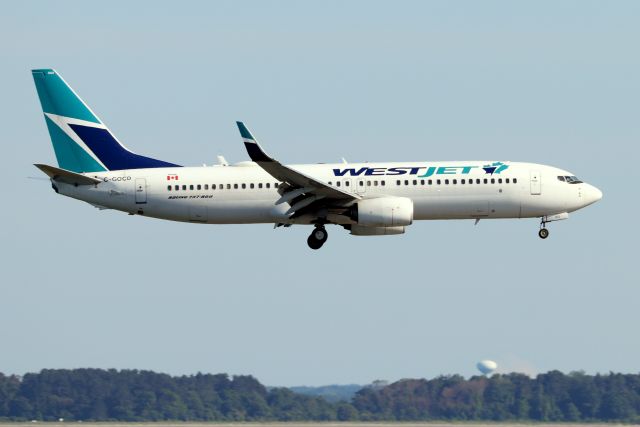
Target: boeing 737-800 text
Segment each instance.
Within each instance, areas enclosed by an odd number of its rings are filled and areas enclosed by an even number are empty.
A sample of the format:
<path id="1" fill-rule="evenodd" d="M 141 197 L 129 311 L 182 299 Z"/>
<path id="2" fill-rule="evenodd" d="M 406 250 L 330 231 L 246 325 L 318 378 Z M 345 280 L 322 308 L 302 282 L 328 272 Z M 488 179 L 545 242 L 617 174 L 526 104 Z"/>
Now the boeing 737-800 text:
<path id="1" fill-rule="evenodd" d="M 463 219 L 540 218 L 539 237 L 548 238 L 547 223 L 568 218 L 570 213 L 598 201 L 603 195 L 596 187 L 583 182 L 570 172 L 546 165 L 500 161 L 476 161 L 328 164 L 285 165 L 266 154 L 242 122 L 236 123 L 251 160 L 230 166 L 223 159 L 218 165 L 206 167 L 186 167 L 136 154 L 126 149 L 54 69 L 36 69 L 32 73 L 58 163 L 57 167 L 41 164 L 35 165 L 49 176 L 54 190 L 60 194 L 87 202 L 101 209 L 114 209 L 134 214 L 169 220 L 208 224 L 234 224 L 269 223 L 287 227 L 293 224 L 314 224 L 314 230 L 308 238 L 308 246 L 319 249 L 327 240 L 326 224 L 338 224 L 356 236 L 376 236 L 402 234 L 414 220 Z"/>

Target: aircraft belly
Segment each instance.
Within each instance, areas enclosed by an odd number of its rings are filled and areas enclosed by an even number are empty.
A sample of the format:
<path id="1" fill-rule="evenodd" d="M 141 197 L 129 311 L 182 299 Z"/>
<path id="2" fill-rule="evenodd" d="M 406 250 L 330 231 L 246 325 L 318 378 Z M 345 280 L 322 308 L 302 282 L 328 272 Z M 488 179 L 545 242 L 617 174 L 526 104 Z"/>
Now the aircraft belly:
<path id="1" fill-rule="evenodd" d="M 487 218 L 518 218 L 520 215 L 520 203 L 518 197 L 503 196 L 499 197 L 486 195 L 474 196 L 447 196 L 437 195 L 414 199 L 414 219 L 419 220 L 452 219 Z"/>
<path id="2" fill-rule="evenodd" d="M 55 182 L 60 194 L 76 199 L 81 200 L 94 205 L 117 210 L 130 211 L 130 206 L 132 203 L 132 199 L 131 195 L 117 189 L 117 187 L 106 187 L 101 184 L 97 186 L 80 186 L 76 187 L 72 185 Z"/>
<path id="3" fill-rule="evenodd" d="M 232 201 L 211 201 L 208 205 L 208 222 L 219 224 L 237 224 L 260 223 L 268 223 L 281 222 L 284 218 L 277 216 L 277 211 L 274 210 L 274 205 L 273 201 L 247 200 L 236 200 Z"/>
<path id="4" fill-rule="evenodd" d="M 442 196 L 438 195 L 419 198 L 414 200 L 414 219 L 419 220 L 450 219 L 461 219 L 481 217 L 488 217 L 489 213 L 488 206 L 488 200 L 485 198 L 454 196 Z"/>
<path id="5" fill-rule="evenodd" d="M 563 212 L 567 210 L 566 205 L 563 200 L 554 200 L 553 198 L 546 196 L 544 197 L 532 195 L 527 197 L 526 197 L 522 204 L 522 217 L 525 218 L 538 217 Z"/>

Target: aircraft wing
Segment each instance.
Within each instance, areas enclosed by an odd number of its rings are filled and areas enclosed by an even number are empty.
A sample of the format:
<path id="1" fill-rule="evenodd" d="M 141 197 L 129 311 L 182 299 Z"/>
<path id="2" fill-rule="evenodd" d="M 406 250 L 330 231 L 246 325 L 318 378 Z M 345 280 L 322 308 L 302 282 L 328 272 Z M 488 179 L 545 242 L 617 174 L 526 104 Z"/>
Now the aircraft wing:
<path id="1" fill-rule="evenodd" d="M 242 122 L 237 122 L 238 127 L 246 148 L 251 160 L 255 162 L 273 177 L 287 184 L 284 192 L 281 191 L 281 198 L 275 203 L 278 204 L 288 202 L 291 206 L 287 214 L 293 214 L 316 201 L 322 199 L 327 199 L 337 201 L 351 201 L 361 198 L 355 194 L 350 193 L 328 184 L 282 164 L 278 161 L 265 153 L 265 152 L 247 128 Z"/>

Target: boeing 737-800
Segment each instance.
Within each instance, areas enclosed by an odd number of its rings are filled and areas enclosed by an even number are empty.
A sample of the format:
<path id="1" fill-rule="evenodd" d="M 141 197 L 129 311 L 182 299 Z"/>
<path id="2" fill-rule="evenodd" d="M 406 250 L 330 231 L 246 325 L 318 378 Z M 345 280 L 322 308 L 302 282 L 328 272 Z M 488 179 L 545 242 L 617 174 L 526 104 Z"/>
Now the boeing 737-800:
<path id="1" fill-rule="evenodd" d="M 58 163 L 57 167 L 41 164 L 35 165 L 49 176 L 53 188 L 57 193 L 87 202 L 101 209 L 115 209 L 131 214 L 169 220 L 207 224 L 235 224 L 268 223 L 287 227 L 294 224 L 314 225 L 314 229 L 307 241 L 312 250 L 320 248 L 327 240 L 326 224 L 337 224 L 357 236 L 401 235 L 414 220 L 468 219 L 540 218 L 539 237 L 548 238 L 547 223 L 568 218 L 568 214 L 602 199 L 601 191 L 577 178 L 573 173 L 547 165 L 501 161 L 476 161 L 377 163 L 356 163 L 284 165 L 267 154 L 242 122 L 236 122 L 251 161 L 230 165 L 223 160 L 216 166 L 186 167 L 136 154 L 126 149 L 54 69 L 36 69 L 32 73 Z"/>

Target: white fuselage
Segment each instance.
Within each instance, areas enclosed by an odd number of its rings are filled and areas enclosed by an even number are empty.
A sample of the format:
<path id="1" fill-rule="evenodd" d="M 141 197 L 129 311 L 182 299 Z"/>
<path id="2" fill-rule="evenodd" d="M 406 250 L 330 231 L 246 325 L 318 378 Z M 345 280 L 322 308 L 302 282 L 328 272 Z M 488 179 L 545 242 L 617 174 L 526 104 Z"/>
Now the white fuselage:
<path id="1" fill-rule="evenodd" d="M 365 198 L 392 196 L 410 198 L 414 206 L 414 220 L 542 217 L 575 211 L 600 199 L 601 191 L 586 183 L 573 184 L 558 180 L 558 176 L 571 176 L 569 172 L 549 166 L 527 163 L 505 162 L 508 167 L 499 173 L 490 174 L 482 166 L 492 162 L 471 161 L 467 162 L 424 162 L 294 165 L 290 167 L 329 185 Z M 101 184 L 76 186 L 58 182 L 54 183 L 59 193 L 102 207 L 168 220 L 215 224 L 279 223 L 308 223 L 312 220 L 303 216 L 292 220 L 286 213 L 290 206 L 286 203 L 277 204 L 279 182 L 253 162 L 244 162 L 233 166 L 188 167 L 139 169 L 88 173 L 84 175 L 101 179 Z M 339 224 L 353 223 L 346 216 L 336 216 L 330 221 Z"/>

